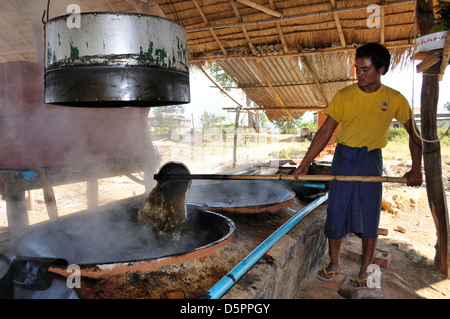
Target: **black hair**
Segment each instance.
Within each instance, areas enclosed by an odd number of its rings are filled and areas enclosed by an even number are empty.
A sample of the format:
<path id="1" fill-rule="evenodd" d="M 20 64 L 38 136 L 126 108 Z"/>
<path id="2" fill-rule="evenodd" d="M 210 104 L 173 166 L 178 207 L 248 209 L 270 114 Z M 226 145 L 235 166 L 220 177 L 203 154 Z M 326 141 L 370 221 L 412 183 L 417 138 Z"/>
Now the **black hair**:
<path id="1" fill-rule="evenodd" d="M 385 67 L 384 76 L 388 71 L 389 69 L 391 56 L 388 50 L 382 45 L 378 43 L 369 43 L 359 47 L 356 51 L 356 58 L 370 58 L 373 66 L 378 70 L 382 67 Z"/>

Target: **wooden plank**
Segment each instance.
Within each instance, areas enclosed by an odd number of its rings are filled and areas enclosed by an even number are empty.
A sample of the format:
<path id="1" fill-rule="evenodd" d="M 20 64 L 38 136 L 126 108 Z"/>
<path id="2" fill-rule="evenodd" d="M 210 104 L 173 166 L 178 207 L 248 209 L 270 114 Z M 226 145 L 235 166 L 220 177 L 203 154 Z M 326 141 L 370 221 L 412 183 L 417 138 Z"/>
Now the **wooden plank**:
<path id="1" fill-rule="evenodd" d="M 111 160 L 95 163 L 86 163 L 78 165 L 74 165 L 57 167 L 50 167 L 43 169 L 37 169 L 38 174 L 36 178 L 24 179 L 21 176 L 20 172 L 14 172 L 13 178 L 3 182 L 0 178 L 0 183 L 4 183 L 4 193 L 8 193 L 11 189 L 23 191 L 42 188 L 46 186 L 55 186 L 86 181 L 94 176 L 98 179 L 122 175 L 126 173 L 141 172 L 142 170 L 142 160 L 137 158 L 129 158 L 131 159 L 115 160 Z"/>
<path id="2" fill-rule="evenodd" d="M 441 60 L 439 53 L 437 53 L 435 52 L 434 54 L 430 55 L 426 58 L 419 64 L 416 67 L 416 71 L 417 73 L 421 73 L 423 72 L 432 66 L 437 63 Z"/>
<path id="3" fill-rule="evenodd" d="M 447 35 L 447 38 L 443 49 L 442 60 L 440 67 L 439 77 L 439 81 L 442 81 L 446 68 L 450 61 L 450 35 Z"/>
<path id="4" fill-rule="evenodd" d="M 439 56 L 442 56 L 442 49 L 438 49 L 440 50 L 435 50 L 422 52 L 418 52 L 410 58 L 413 60 L 424 60 L 430 56 L 438 52 Z"/>

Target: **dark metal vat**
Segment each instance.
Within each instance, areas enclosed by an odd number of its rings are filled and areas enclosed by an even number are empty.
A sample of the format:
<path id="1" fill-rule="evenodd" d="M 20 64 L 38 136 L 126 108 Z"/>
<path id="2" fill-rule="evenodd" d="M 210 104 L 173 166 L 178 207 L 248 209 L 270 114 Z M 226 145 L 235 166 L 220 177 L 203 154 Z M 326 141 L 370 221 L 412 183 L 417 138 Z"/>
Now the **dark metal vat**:
<path id="1" fill-rule="evenodd" d="M 81 13 L 79 26 L 69 25 L 70 15 L 53 18 L 46 25 L 45 96 L 45 103 L 69 106 L 88 107 L 146 107 L 190 103 L 186 30 L 176 22 L 161 17 L 134 13 Z"/>

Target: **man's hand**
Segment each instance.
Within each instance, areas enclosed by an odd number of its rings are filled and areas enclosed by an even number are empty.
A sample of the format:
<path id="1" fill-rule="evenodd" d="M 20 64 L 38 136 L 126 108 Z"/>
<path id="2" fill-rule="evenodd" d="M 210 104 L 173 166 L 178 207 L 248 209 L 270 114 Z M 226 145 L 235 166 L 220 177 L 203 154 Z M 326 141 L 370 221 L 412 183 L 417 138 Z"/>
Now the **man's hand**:
<path id="1" fill-rule="evenodd" d="M 297 182 L 303 182 L 300 175 L 306 175 L 309 169 L 309 165 L 312 163 L 315 158 L 324 148 L 327 144 L 339 123 L 332 118 L 333 117 L 328 116 L 323 124 L 315 135 L 311 144 L 301 163 L 296 169 L 293 174 Z"/>
<path id="2" fill-rule="evenodd" d="M 422 154 L 422 146 L 420 137 L 417 130 L 415 122 L 411 119 L 404 123 L 404 126 L 407 131 L 409 135 L 409 145 L 411 156 L 412 161 L 411 170 L 404 175 L 403 177 L 407 178 L 407 186 L 421 186 L 423 181 L 422 178 L 421 166 Z"/>
<path id="3" fill-rule="evenodd" d="M 421 186 L 423 182 L 422 175 L 421 171 L 417 170 L 411 170 L 404 174 L 403 177 L 407 178 L 407 186 L 415 187 L 420 186 Z"/>
<path id="4" fill-rule="evenodd" d="M 299 182 L 303 182 L 303 180 L 301 180 L 301 175 L 305 175 L 308 173 L 309 167 L 309 163 L 304 163 L 304 161 L 302 161 L 298 167 L 295 170 L 293 174 L 296 181 Z"/>

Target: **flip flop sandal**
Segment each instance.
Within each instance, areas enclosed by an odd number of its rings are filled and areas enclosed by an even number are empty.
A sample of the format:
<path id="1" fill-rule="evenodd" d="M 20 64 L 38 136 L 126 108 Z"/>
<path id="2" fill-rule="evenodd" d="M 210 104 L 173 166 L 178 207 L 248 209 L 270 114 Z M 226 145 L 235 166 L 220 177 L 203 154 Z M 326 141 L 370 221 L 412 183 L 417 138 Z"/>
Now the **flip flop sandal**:
<path id="1" fill-rule="evenodd" d="M 355 280 L 351 280 L 349 281 L 350 285 L 354 288 L 368 288 L 366 284 L 364 285 L 360 285 L 368 280 L 368 277 L 362 278 L 364 279 L 359 279 L 358 275 L 357 277 L 356 275 Z"/>
<path id="2" fill-rule="evenodd" d="M 320 275 L 318 272 L 317 275 L 316 275 L 319 280 L 329 282 L 327 281 L 331 281 L 334 277 L 334 276 L 338 274 L 338 272 L 332 271 L 327 271 L 326 268 L 324 268 L 322 269 L 323 275 Z M 331 276 L 328 278 L 326 277 Z"/>

